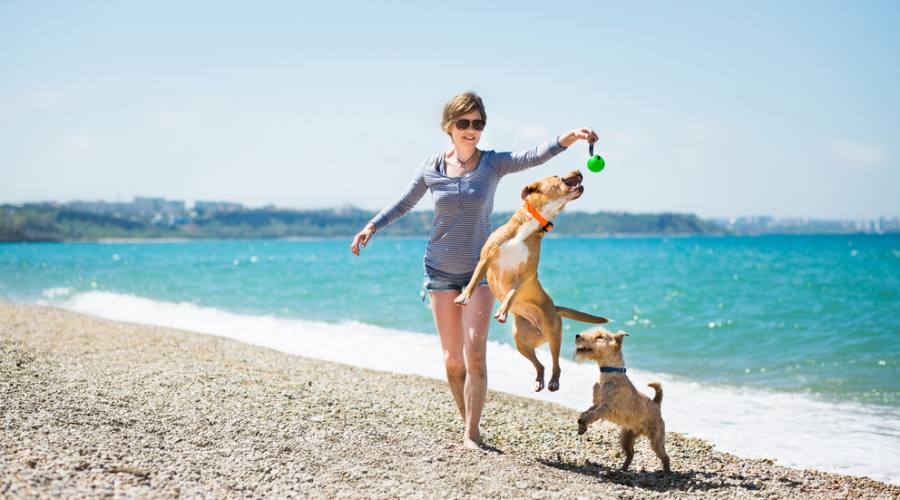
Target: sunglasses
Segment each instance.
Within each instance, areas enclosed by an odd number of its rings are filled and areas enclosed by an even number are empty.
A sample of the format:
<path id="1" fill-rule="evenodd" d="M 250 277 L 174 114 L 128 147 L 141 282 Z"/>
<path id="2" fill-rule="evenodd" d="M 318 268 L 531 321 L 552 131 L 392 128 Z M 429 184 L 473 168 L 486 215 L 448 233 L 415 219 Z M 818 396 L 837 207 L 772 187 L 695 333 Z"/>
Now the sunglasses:
<path id="1" fill-rule="evenodd" d="M 458 130 L 464 130 L 468 129 L 471 125 L 475 130 L 480 131 L 484 129 L 485 125 L 485 121 L 480 119 L 473 120 L 465 119 L 460 119 L 455 122 L 455 125 Z"/>

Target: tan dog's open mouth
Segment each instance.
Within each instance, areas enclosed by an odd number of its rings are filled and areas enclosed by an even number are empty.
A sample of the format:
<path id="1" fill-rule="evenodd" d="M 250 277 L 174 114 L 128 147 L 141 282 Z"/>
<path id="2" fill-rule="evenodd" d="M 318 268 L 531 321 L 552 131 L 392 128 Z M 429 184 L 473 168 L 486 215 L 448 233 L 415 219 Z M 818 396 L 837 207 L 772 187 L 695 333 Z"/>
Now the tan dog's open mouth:
<path id="1" fill-rule="evenodd" d="M 581 183 L 583 179 L 582 175 L 578 172 L 576 175 L 563 179 L 564 183 L 571 188 L 578 187 Z"/>
<path id="2" fill-rule="evenodd" d="M 584 191 L 584 187 L 581 183 L 583 179 L 582 175 L 580 173 L 576 173 L 576 175 L 562 179 L 563 181 L 569 189 L 569 193 L 575 193 L 572 199 L 576 199 L 582 195 Z"/>

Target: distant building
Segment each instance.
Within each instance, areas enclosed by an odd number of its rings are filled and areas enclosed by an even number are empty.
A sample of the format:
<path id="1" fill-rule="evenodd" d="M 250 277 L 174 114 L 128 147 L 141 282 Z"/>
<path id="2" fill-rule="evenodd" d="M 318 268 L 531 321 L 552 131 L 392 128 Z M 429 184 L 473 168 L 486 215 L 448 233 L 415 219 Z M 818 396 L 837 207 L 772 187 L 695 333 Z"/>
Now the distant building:
<path id="1" fill-rule="evenodd" d="M 132 203 L 133 208 L 140 213 L 145 214 L 161 214 L 172 215 L 185 213 L 185 202 L 178 200 L 168 200 L 161 198 L 135 197 Z"/>
<path id="2" fill-rule="evenodd" d="M 836 234 L 867 233 L 882 234 L 888 232 L 897 232 L 900 227 L 900 222 L 897 217 L 890 219 L 883 217 L 871 220 L 841 220 L 798 218 L 776 218 L 769 216 L 746 216 L 742 217 L 732 217 L 728 219 L 714 219 L 713 221 L 729 231 L 738 234 Z"/>
<path id="3" fill-rule="evenodd" d="M 242 204 L 233 202 L 215 201 L 195 201 L 193 209 L 199 214 L 206 213 L 233 212 L 243 210 L 244 208 Z"/>

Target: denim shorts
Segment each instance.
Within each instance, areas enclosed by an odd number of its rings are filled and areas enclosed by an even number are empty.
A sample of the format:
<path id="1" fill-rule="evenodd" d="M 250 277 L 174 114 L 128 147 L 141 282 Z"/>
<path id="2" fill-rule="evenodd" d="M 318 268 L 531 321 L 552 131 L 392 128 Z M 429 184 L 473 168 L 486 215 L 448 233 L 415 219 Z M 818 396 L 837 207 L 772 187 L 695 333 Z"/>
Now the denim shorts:
<path id="1" fill-rule="evenodd" d="M 460 292 L 467 286 L 472 277 L 473 272 L 461 275 L 450 275 L 430 268 L 425 266 L 425 275 L 423 283 L 423 290 L 428 291 L 449 291 L 453 290 Z M 486 285 L 488 280 L 484 279 L 477 286 Z"/>

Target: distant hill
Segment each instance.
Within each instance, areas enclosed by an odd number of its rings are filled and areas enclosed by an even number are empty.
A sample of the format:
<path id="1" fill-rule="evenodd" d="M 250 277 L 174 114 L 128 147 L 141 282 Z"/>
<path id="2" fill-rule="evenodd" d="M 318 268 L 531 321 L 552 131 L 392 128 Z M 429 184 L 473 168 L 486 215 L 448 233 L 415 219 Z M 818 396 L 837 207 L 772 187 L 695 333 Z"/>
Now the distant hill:
<path id="1" fill-rule="evenodd" d="M 98 202 L 61 205 L 50 203 L 28 204 L 22 206 L 0 205 L 0 241 L 71 241 L 110 238 L 267 238 L 300 237 L 351 237 L 373 216 L 373 212 L 351 207 L 339 209 L 307 210 L 290 210 L 273 208 L 253 209 L 230 205 L 227 210 L 189 211 L 178 208 L 163 212 L 128 210 L 128 206 Z M 555 221 L 554 234 L 660 234 L 673 235 L 722 234 L 727 232 L 720 226 L 690 214 L 637 214 L 602 212 L 597 213 L 571 212 L 560 215 Z M 413 211 L 382 231 L 386 235 L 409 236 L 426 236 L 430 230 L 433 211 Z M 495 228 L 507 220 L 512 212 L 498 212 L 491 217 Z"/>

